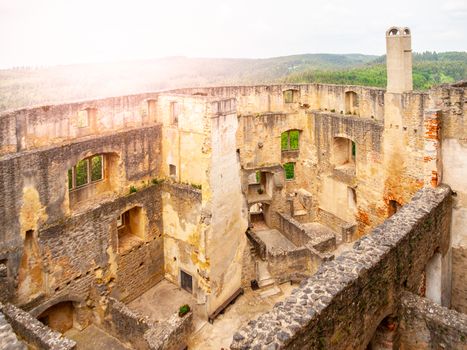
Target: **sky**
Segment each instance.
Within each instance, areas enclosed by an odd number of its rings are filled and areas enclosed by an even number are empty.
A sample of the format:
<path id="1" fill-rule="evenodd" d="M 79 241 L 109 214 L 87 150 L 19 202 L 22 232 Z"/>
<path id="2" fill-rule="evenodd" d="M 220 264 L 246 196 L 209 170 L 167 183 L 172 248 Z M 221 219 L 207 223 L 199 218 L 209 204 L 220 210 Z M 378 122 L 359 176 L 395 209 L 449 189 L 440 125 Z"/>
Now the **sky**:
<path id="1" fill-rule="evenodd" d="M 412 50 L 417 51 L 467 51 L 467 0 L 242 0 L 35 0 L 0 0 L 0 68 L 20 66 L 47 66 L 51 65 L 96 62 L 110 62 L 171 56 L 208 57 L 262 58 L 307 53 L 344 53 L 385 54 L 385 30 L 393 25 L 408 26 L 412 32 Z"/>

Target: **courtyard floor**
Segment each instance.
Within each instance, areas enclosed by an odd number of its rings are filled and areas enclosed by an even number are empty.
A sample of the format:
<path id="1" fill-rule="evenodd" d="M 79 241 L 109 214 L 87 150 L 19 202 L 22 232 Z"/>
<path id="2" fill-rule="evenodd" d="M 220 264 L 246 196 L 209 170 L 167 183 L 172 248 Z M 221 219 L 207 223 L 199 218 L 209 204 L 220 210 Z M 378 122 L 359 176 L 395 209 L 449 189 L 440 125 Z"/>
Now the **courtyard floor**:
<path id="1" fill-rule="evenodd" d="M 202 328 L 195 332 L 190 338 L 188 345 L 189 350 L 212 350 L 229 349 L 233 338 L 233 334 L 240 328 L 245 325 L 251 320 L 272 309 L 275 303 L 283 300 L 291 294 L 292 290 L 297 287 L 287 283 L 278 286 L 282 292 L 276 295 L 264 298 L 260 297 L 261 290 L 255 291 L 250 289 L 246 290 L 244 294 L 239 297 L 234 304 L 229 306 L 225 311 L 216 318 L 213 324 L 205 323 Z"/>

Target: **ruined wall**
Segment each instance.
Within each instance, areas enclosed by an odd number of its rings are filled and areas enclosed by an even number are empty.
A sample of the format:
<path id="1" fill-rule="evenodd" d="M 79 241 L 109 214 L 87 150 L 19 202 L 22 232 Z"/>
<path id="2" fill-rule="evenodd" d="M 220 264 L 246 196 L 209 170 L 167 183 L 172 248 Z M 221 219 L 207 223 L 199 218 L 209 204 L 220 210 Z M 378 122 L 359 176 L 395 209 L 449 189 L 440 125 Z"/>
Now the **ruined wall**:
<path id="1" fill-rule="evenodd" d="M 201 198 L 201 191 L 188 185 L 172 184 L 164 184 L 164 189 L 162 194 L 163 208 L 164 253 L 165 257 L 165 277 L 177 285 L 180 285 L 180 269 L 193 276 L 194 292 L 195 296 L 204 293 L 198 286 L 200 268 L 204 268 L 198 256 L 200 249 L 204 244 L 201 228 L 201 211 L 202 207 Z"/>
<path id="2" fill-rule="evenodd" d="M 273 113 L 253 115 L 246 115 L 239 118 L 239 125 L 237 133 L 237 146 L 240 152 L 240 162 L 243 169 L 243 190 L 247 193 L 248 203 L 263 202 L 269 205 L 268 209 L 269 213 L 267 219 L 269 227 L 279 228 L 279 219 L 276 212 L 290 212 L 290 205 L 287 201 L 287 196 L 301 188 L 309 189 L 316 185 L 314 179 L 315 170 L 313 164 L 316 157 L 316 152 L 312 146 L 311 132 L 305 113 L 299 113 L 277 114 Z M 281 134 L 290 130 L 299 130 L 299 149 L 291 151 L 281 151 Z M 267 173 L 267 182 L 262 195 L 258 195 L 256 191 L 256 185 L 248 185 L 248 176 L 258 170 Z M 285 173 L 282 165 L 288 162 L 295 162 L 295 178 L 291 180 L 285 180 Z"/>
<path id="3" fill-rule="evenodd" d="M 183 96 L 168 93 L 159 95 L 157 103 L 157 121 L 163 124 L 162 150 L 163 152 L 162 160 L 163 164 L 162 171 L 162 177 L 171 177 L 178 182 L 200 185 L 206 182 L 206 172 L 209 160 L 205 152 L 203 152 L 203 146 L 209 136 L 205 133 L 203 120 L 207 112 L 206 107 L 207 99 L 201 96 Z M 170 165 L 176 166 L 176 175 L 170 176 Z"/>
<path id="4" fill-rule="evenodd" d="M 6 259 L 10 286 L 14 285 L 21 268 L 20 264 L 23 254 L 26 231 L 31 230 L 33 256 L 26 263 L 25 268 L 34 264 L 33 269 L 20 276 L 17 299 L 22 303 L 50 294 L 63 283 L 71 282 L 71 275 L 81 275 L 87 280 L 86 273 L 90 271 L 90 264 L 95 267 L 107 264 L 107 259 L 113 263 L 116 250 L 107 251 L 111 243 L 111 231 L 110 222 L 125 210 L 129 200 L 122 196 L 128 193 L 130 185 L 140 188 L 147 185 L 151 179 L 157 175 L 159 170 L 159 161 L 160 127 L 155 126 L 70 143 L 58 148 L 50 148 L 5 156 L 0 161 L 0 190 L 4 195 L 0 200 L 1 220 L 0 238 L 2 242 L 0 249 L 0 259 Z M 94 197 L 70 209 L 67 170 L 84 157 L 100 153 L 118 155 L 119 161 L 117 167 L 119 175 L 117 184 L 112 190 L 99 193 Z M 153 221 L 158 219 L 151 211 L 151 231 L 147 237 L 148 241 L 157 233 Z M 157 206 L 157 200 L 147 198 L 145 203 L 138 203 L 143 207 L 152 205 Z M 109 203 L 111 212 L 105 212 L 107 207 L 98 208 L 101 203 Z M 33 278 L 33 284 L 25 285 L 29 277 Z M 78 252 L 84 253 L 81 261 Z M 89 248 L 82 248 L 85 241 Z M 99 216 L 106 214 L 107 218 L 103 219 Z M 45 275 L 54 277 L 46 280 Z M 77 222 L 77 217 L 81 217 L 81 222 Z"/>
<path id="5" fill-rule="evenodd" d="M 426 188 L 419 191 L 410 203 L 367 235 L 356 242 L 352 250 L 345 252 L 334 261 L 325 262 L 314 276 L 305 281 L 283 302 L 279 303 L 269 312 L 252 321 L 233 336 L 232 349 L 264 349 L 268 347 L 294 349 L 365 349 L 380 322 L 388 315 L 398 316 L 398 305 L 401 291 L 405 289 L 417 293 L 423 281 L 423 273 L 426 264 L 438 247 L 442 254 L 446 254 L 449 248 L 451 216 L 451 190 L 444 185 L 434 189 Z"/>
<path id="6" fill-rule="evenodd" d="M 182 317 L 177 314 L 172 315 L 168 320 L 162 323 L 151 321 L 147 316 L 143 316 L 130 309 L 124 304 L 112 298 L 107 298 L 104 312 L 104 316 L 99 325 L 101 327 L 132 349 L 143 350 L 177 350 L 186 347 L 187 340 L 193 329 L 193 314 L 190 312 Z"/>
<path id="7" fill-rule="evenodd" d="M 240 160 L 236 150 L 236 133 L 238 126 L 238 121 L 234 105 L 228 100 L 226 101 L 213 102 L 209 105 L 210 117 L 207 121 L 211 137 L 209 147 L 210 157 L 209 185 L 202 188 L 203 202 L 203 209 L 209 210 L 210 214 L 206 215 L 205 222 L 206 256 L 209 262 L 210 293 L 207 303 L 208 314 L 213 313 L 222 303 L 236 292 L 241 286 L 243 254 L 246 243 L 245 231 L 248 227 L 246 202 L 241 190 Z"/>
<path id="8" fill-rule="evenodd" d="M 465 178 L 467 171 L 467 106 L 465 102 L 466 86 L 453 84 L 438 87 L 430 91 L 430 107 L 440 111 L 441 130 L 442 178 L 443 183 L 449 184 L 455 193 L 453 200 L 452 245 L 452 289 L 451 304 L 454 309 L 461 312 L 467 313 L 467 282 L 465 273 L 467 266 L 467 185 Z"/>
<path id="9" fill-rule="evenodd" d="M 426 147 L 426 143 L 437 137 L 437 127 L 433 128 L 432 123 L 426 123 L 424 111 L 427 107 L 428 94 L 412 92 L 403 94 L 395 93 L 385 93 L 384 142 L 383 146 L 384 162 L 384 200 L 388 205 L 390 200 L 396 201 L 400 205 L 407 203 L 416 191 L 425 185 L 431 186 L 431 169 L 426 169 L 426 163 L 433 155 Z"/>
<path id="10" fill-rule="evenodd" d="M 0 304 L 0 312 L 4 314 L 6 319 L 13 329 L 16 334 L 31 347 L 46 350 L 71 350 L 76 349 L 76 343 L 69 339 L 65 338 L 59 333 L 50 329 L 49 327 L 45 326 L 26 312 L 18 308 L 11 304 L 4 305 Z"/>
<path id="11" fill-rule="evenodd" d="M 209 96 L 226 98 L 233 97 L 237 98 L 237 110 L 239 115 L 244 115 L 268 112 L 295 112 L 302 110 L 315 109 L 340 111 L 347 112 L 345 92 L 352 91 L 358 95 L 359 103 L 357 114 L 364 117 L 382 120 L 384 113 L 384 90 L 375 88 L 347 85 L 317 84 L 284 84 L 279 85 L 237 86 L 232 86 L 205 88 L 200 88 L 178 89 L 173 91 L 182 94 L 197 94 Z M 295 90 L 296 94 L 292 103 L 286 103 L 284 99 L 283 91 L 291 89 Z"/>
<path id="12" fill-rule="evenodd" d="M 66 141 L 73 141 L 91 135 L 103 135 L 132 128 L 140 127 L 155 123 L 155 111 L 150 110 L 149 101 L 157 99 L 157 93 L 142 94 L 56 105 L 27 108 L 0 114 L 0 136 L 0 155 L 56 145 Z"/>
<path id="13" fill-rule="evenodd" d="M 317 176 L 322 180 L 318 183 L 317 194 L 319 198 L 319 208 L 328 212 L 349 223 L 357 223 L 358 227 L 357 235 L 360 236 L 367 231 L 384 220 L 385 215 L 381 215 L 383 205 L 381 192 L 383 178 L 382 159 L 383 126 L 381 122 L 370 119 L 338 115 L 340 114 L 320 113 L 313 113 L 313 129 L 316 149 L 319 149 L 318 156 L 318 167 Z M 337 154 L 336 138 L 343 138 L 355 142 L 355 165 L 339 167 L 335 161 Z M 349 197 L 349 192 L 352 188 L 356 196 L 354 204 Z"/>
<path id="14" fill-rule="evenodd" d="M 443 307 L 425 298 L 420 297 L 411 293 L 403 293 L 401 300 L 401 316 L 399 329 L 400 337 L 400 350 L 439 349 L 454 349 L 463 350 L 467 349 L 467 316 L 452 310 Z"/>

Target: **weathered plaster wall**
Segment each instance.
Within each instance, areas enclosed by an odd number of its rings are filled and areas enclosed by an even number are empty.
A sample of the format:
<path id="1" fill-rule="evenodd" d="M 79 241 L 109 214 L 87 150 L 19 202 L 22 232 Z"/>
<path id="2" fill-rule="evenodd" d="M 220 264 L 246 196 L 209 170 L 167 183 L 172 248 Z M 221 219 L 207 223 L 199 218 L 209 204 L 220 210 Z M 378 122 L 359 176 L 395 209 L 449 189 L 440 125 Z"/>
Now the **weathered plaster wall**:
<path id="1" fill-rule="evenodd" d="M 209 124 L 211 139 L 210 145 L 211 157 L 209 176 L 209 187 L 203 187 L 203 210 L 209 210 L 211 214 L 207 217 L 206 243 L 206 256 L 209 261 L 210 294 L 207 303 L 208 314 L 214 312 L 223 302 L 237 291 L 241 286 L 243 254 L 246 243 L 245 231 L 248 227 L 246 202 L 241 190 L 240 160 L 236 151 L 236 133 L 238 126 L 237 116 L 230 103 L 222 101 L 210 103 L 209 107 L 211 114 Z"/>
<path id="2" fill-rule="evenodd" d="M 205 133 L 203 119 L 206 114 L 206 98 L 201 96 L 182 96 L 175 94 L 163 94 L 158 97 L 157 106 L 157 120 L 163 124 L 163 133 L 162 142 L 163 158 L 162 177 L 170 177 L 169 164 L 175 165 L 177 169 L 177 173 L 174 180 L 181 182 L 201 185 L 206 182 L 206 172 L 208 165 L 209 159 L 203 151 L 203 145 L 208 137 Z M 178 105 L 177 123 L 172 123 L 173 103 Z"/>
<path id="3" fill-rule="evenodd" d="M 166 257 L 165 262 L 165 277 L 176 284 L 180 286 L 180 269 L 193 276 L 194 294 L 203 300 L 204 292 L 198 285 L 198 281 L 203 278 L 198 274 L 206 270 L 204 263 L 198 255 L 200 252 L 204 253 L 205 245 L 201 229 L 201 212 L 202 208 L 201 197 L 201 191 L 193 188 L 187 185 L 171 184 L 164 184 L 162 196 L 163 206 L 164 257 Z"/>
<path id="4" fill-rule="evenodd" d="M 445 255 L 449 248 L 451 216 L 451 190 L 446 186 L 441 186 L 435 189 L 426 188 L 419 191 L 411 202 L 377 228 L 370 234 L 357 241 L 352 250 L 346 252 L 333 261 L 325 262 L 314 276 L 305 281 L 283 302 L 276 304 L 273 310 L 252 321 L 235 334 L 231 349 L 264 349 L 268 348 L 297 349 L 365 349 L 378 325 L 387 315 L 397 316 L 400 293 L 405 289 L 418 293 L 423 281 L 423 273 L 426 263 L 437 248 Z"/>

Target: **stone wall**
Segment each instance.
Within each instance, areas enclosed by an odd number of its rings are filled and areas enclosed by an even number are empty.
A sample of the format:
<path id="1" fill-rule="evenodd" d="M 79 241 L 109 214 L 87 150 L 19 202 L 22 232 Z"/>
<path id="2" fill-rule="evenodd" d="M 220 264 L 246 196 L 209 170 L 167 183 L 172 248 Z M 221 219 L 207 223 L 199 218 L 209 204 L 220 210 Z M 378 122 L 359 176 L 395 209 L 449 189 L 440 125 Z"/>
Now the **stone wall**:
<path id="1" fill-rule="evenodd" d="M 447 183 L 456 194 L 453 201 L 452 246 L 452 293 L 451 304 L 453 308 L 461 312 L 467 313 L 467 285 L 465 271 L 467 271 L 467 185 L 465 178 L 467 171 L 467 115 L 466 90 L 467 84 L 462 82 L 458 84 L 444 85 L 430 90 L 430 108 L 438 109 L 442 125 L 440 130 L 441 138 L 442 170 L 441 177 L 443 183 Z"/>
<path id="2" fill-rule="evenodd" d="M 446 186 L 441 186 L 435 189 L 426 188 L 418 192 L 410 203 L 367 235 L 356 242 L 352 250 L 345 252 L 334 261 L 325 262 L 314 276 L 305 281 L 283 302 L 279 303 L 269 312 L 251 322 L 234 335 L 231 349 L 260 349 L 273 348 L 302 349 L 364 349 L 370 341 L 379 323 L 388 315 L 397 315 L 400 293 L 404 289 L 417 293 L 423 282 L 423 273 L 426 264 L 437 248 L 444 255 L 449 247 L 451 215 L 451 190 Z"/>
<path id="3" fill-rule="evenodd" d="M 69 339 L 65 338 L 59 333 L 50 329 L 34 318 L 28 313 L 18 308 L 11 304 L 0 305 L 0 312 L 4 314 L 5 318 L 19 337 L 30 346 L 46 350 L 69 350 L 76 349 L 76 343 Z"/>
<path id="4" fill-rule="evenodd" d="M 193 330 L 193 314 L 191 311 L 182 317 L 177 314 L 173 314 L 169 319 L 162 324 L 152 328 L 146 333 L 144 337 L 148 344 L 150 350 L 177 350 L 184 349 Z"/>
<path id="5" fill-rule="evenodd" d="M 401 317 L 399 329 L 400 337 L 400 350 L 439 349 L 450 349 L 463 350 L 467 349 L 467 315 L 445 308 L 425 298 L 420 297 L 411 293 L 403 293 L 401 300 Z"/>
<path id="6" fill-rule="evenodd" d="M 126 130 L 130 128 L 140 127 L 155 123 L 155 110 L 150 112 L 149 101 L 157 99 L 158 93 L 151 93 L 117 97 L 64 104 L 27 108 L 0 114 L 0 155 L 38 148 L 75 140 L 92 135 L 104 135 L 112 132 Z"/>
<path id="7" fill-rule="evenodd" d="M 177 314 L 172 315 L 169 319 L 161 323 L 152 321 L 147 317 L 139 314 L 131 310 L 124 304 L 112 298 L 108 298 L 104 313 L 104 317 L 99 326 L 133 349 L 142 350 L 174 350 L 183 349 L 193 329 L 193 314 L 190 312 L 182 317 Z"/>
<path id="8" fill-rule="evenodd" d="M 146 238 L 148 242 L 162 232 L 159 213 L 159 194 L 152 192 L 156 197 L 142 195 L 143 191 L 133 196 L 127 197 L 130 185 L 141 189 L 149 184 L 151 179 L 158 175 L 159 167 L 158 145 L 160 141 L 160 127 L 149 127 L 97 138 L 83 140 L 57 147 L 21 153 L 3 157 L 0 161 L 0 191 L 4 194 L 0 200 L 1 223 L 0 234 L 0 259 L 4 259 L 8 268 L 6 290 L 13 292 L 15 286 L 14 282 L 20 272 L 20 263 L 23 252 L 26 231 L 32 230 L 33 242 L 40 257 L 36 257 L 38 276 L 43 273 L 50 277 L 41 281 L 35 290 L 29 292 L 21 286 L 17 286 L 16 296 L 21 304 L 27 303 L 36 298 L 54 294 L 59 289 L 65 288 L 64 284 L 75 285 L 78 279 L 85 280 L 95 277 L 101 278 L 102 271 L 94 270 L 114 266 L 117 251 L 116 228 L 116 217 L 132 205 L 138 205 L 144 208 L 148 221 L 148 234 Z M 67 170 L 87 155 L 102 153 L 118 154 L 119 162 L 116 183 L 110 191 L 104 191 L 72 208 L 69 205 Z M 153 242 L 151 247 L 162 252 L 161 243 Z M 78 294 L 86 295 L 79 287 Z M 103 278 L 108 280 L 112 277 L 110 274 Z M 11 292 L 6 298 L 13 297 Z"/>
<path id="9" fill-rule="evenodd" d="M 275 279 L 277 283 L 282 283 L 290 281 L 295 282 L 300 281 L 316 272 L 318 268 L 324 259 L 324 255 L 321 255 L 318 251 L 311 247 L 300 247 L 295 249 L 287 251 L 279 250 L 268 251 L 267 258 L 268 270 Z"/>
<path id="10" fill-rule="evenodd" d="M 327 232 L 324 233 L 320 232 L 318 233 L 309 228 L 308 228 L 287 214 L 279 213 L 280 221 L 280 231 L 286 238 L 299 247 L 306 245 L 308 245 L 320 252 L 330 252 L 336 248 L 336 238 L 333 233 Z"/>
<path id="11" fill-rule="evenodd" d="M 242 115 L 255 113 L 274 112 L 288 112 L 300 110 L 315 109 L 342 111 L 343 113 L 348 111 L 346 104 L 346 92 L 353 91 L 358 95 L 359 103 L 357 114 L 368 118 L 372 117 L 381 120 L 383 119 L 384 101 L 384 89 L 347 85 L 317 84 L 285 84 L 281 85 L 234 86 L 204 88 L 198 88 L 178 89 L 173 91 L 183 94 L 200 94 L 217 97 L 237 97 L 238 113 Z M 284 99 L 283 91 L 292 89 L 296 92 L 292 103 L 286 103 Z"/>

